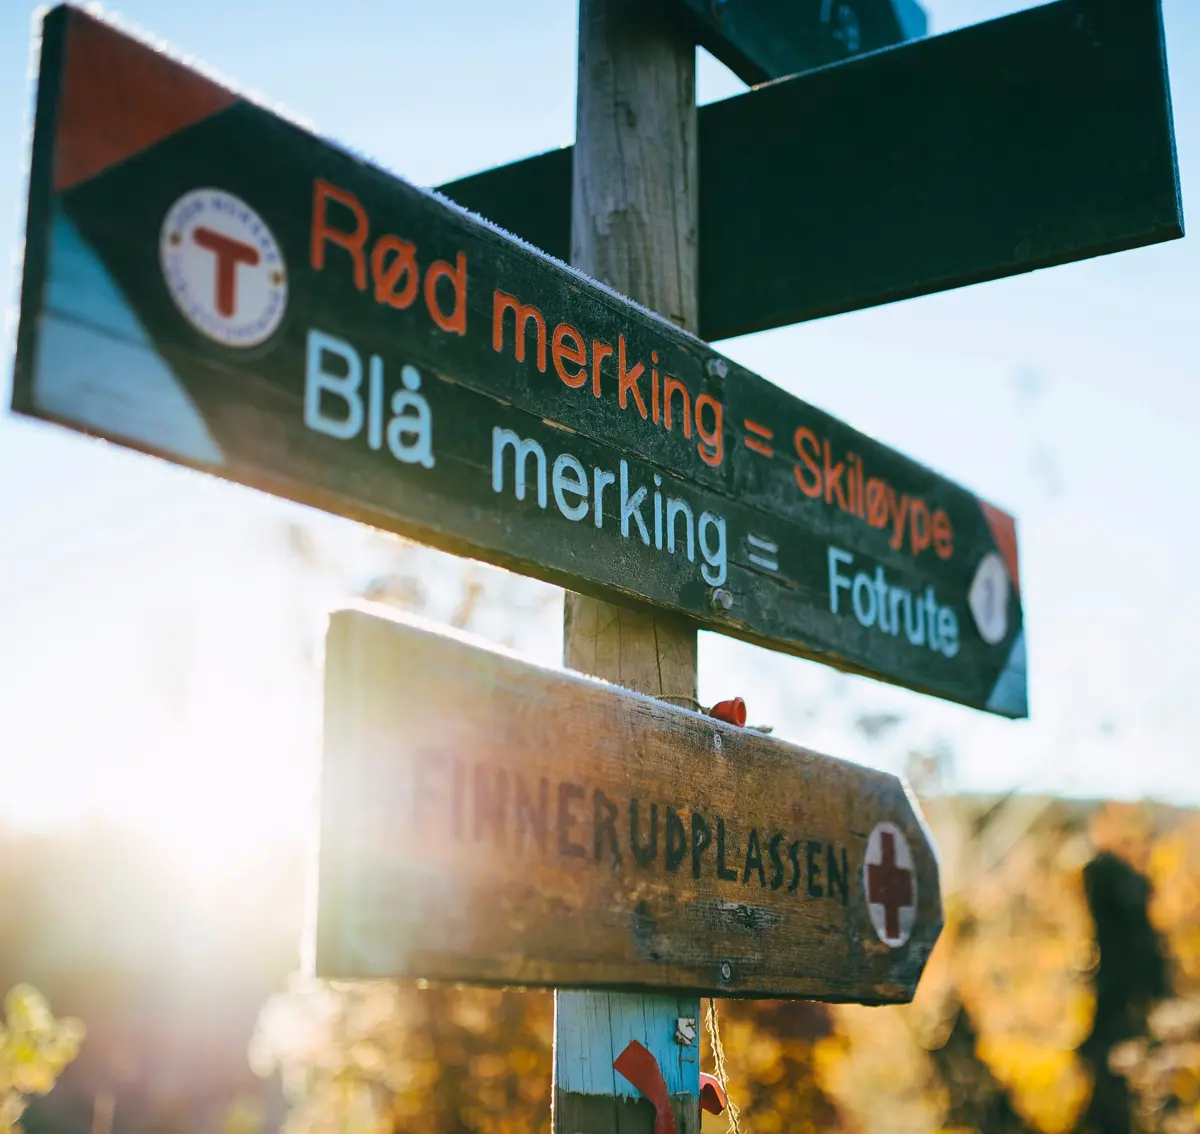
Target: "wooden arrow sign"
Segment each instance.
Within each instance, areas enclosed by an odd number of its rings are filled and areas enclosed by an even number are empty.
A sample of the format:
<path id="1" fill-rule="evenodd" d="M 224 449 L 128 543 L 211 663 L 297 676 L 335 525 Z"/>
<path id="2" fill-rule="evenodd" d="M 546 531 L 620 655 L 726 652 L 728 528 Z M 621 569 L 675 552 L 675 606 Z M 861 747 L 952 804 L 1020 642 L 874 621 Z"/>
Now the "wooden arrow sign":
<path id="1" fill-rule="evenodd" d="M 857 58 L 699 108 L 700 335 L 712 341 L 1179 238 L 1183 223 L 1159 0 L 1061 0 L 993 21 Z M 571 150 L 567 148 L 444 185 L 446 195 L 556 257 L 569 258 Z"/>
<path id="2" fill-rule="evenodd" d="M 828 757 L 584 677 L 542 669 L 404 621 L 354 609 L 333 615 L 327 639 L 324 761 L 322 774 L 316 972 L 326 978 L 398 977 L 529 986 L 655 988 L 718 995 L 889 1003 L 909 1001 L 942 925 L 937 859 L 921 818 L 897 777 Z"/>

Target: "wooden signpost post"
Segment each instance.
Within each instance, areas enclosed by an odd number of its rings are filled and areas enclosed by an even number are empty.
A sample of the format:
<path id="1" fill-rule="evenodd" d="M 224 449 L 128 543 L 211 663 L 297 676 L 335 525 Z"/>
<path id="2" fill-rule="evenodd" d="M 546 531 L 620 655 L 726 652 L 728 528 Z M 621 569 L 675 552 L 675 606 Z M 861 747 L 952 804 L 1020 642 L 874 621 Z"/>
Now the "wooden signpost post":
<path id="1" fill-rule="evenodd" d="M 573 165 L 571 260 L 576 267 L 692 331 L 697 321 L 697 209 L 695 49 L 661 9 L 637 0 L 579 0 L 576 160 Z M 653 979 L 645 990 L 608 992 L 566 987 L 555 992 L 552 1128 L 564 1134 L 650 1129 L 647 1100 L 654 1101 L 655 1131 L 670 1116 L 683 1134 L 697 1130 L 700 1115 L 699 1038 L 700 1003 L 693 988 L 677 996 L 656 991 Z M 567 666 L 653 696 L 691 698 L 697 695 L 697 635 L 694 623 L 659 612 L 643 613 L 568 591 L 564 604 L 564 661 Z M 644 1052 L 638 1074 L 623 1062 Z"/>
<path id="2" fill-rule="evenodd" d="M 1063 0 L 1001 21 L 855 58 L 846 14 L 891 13 L 890 43 L 919 32 L 908 0 L 837 5 L 845 61 L 695 112 L 694 35 L 749 75 L 784 73 L 832 31 L 830 5 L 628 0 L 581 0 L 577 147 L 446 186 L 448 194 L 539 247 L 378 170 L 90 16 L 63 6 L 44 17 L 13 400 L 15 410 L 567 586 L 565 662 L 622 687 L 541 671 L 452 638 L 360 612 L 335 615 L 329 635 L 318 963 L 328 977 L 403 976 L 556 986 L 554 1115 L 556 1134 L 695 1134 L 698 1122 L 698 994 L 906 1001 L 942 925 L 936 857 L 899 781 L 651 700 L 695 698 L 698 625 L 1013 718 L 1026 715 L 1025 651 L 1015 524 L 1004 511 L 727 360 L 705 341 L 1182 236 L 1183 229 L 1158 0 Z"/>

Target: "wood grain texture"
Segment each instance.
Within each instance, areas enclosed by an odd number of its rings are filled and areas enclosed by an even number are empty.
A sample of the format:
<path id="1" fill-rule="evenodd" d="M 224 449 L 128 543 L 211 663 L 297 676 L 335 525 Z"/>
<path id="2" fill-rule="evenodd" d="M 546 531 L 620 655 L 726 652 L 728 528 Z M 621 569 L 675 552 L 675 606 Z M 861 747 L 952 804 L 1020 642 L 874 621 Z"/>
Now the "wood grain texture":
<path id="1" fill-rule="evenodd" d="M 555 1134 L 648 1134 L 654 1129 L 655 1113 L 648 1100 L 618 1096 L 580 1095 L 569 1092 L 555 1092 Z M 700 1129 L 699 1115 L 692 1117 L 691 1096 L 683 1096 L 671 1100 L 678 1134 L 693 1134 Z"/>
<path id="2" fill-rule="evenodd" d="M 714 341 L 1182 237 L 1184 231 L 1160 0 L 1059 0 L 989 22 L 857 58 L 707 105 L 699 111 L 700 336 Z M 440 186 L 445 194 L 557 257 L 566 257 L 570 244 L 571 151 L 565 148 Z"/>
<path id="3" fill-rule="evenodd" d="M 635 0 L 581 0 L 580 11 L 576 160 L 574 165 L 571 264 L 693 333 L 697 324 L 697 163 L 694 49 L 654 7 Z"/>
<path id="4" fill-rule="evenodd" d="M 572 265 L 693 332 L 698 314 L 695 50 L 664 10 L 639 0 L 579 0 L 577 126 L 572 195 Z M 699 1000 L 636 992 L 556 991 L 552 1113 L 553 1134 L 647 1134 L 655 1128 L 653 1109 L 611 1066 L 632 1039 L 654 1054 L 674 1101 L 679 1134 L 694 1134 L 699 1128 L 699 1035 L 688 1048 L 674 1042 L 677 1018 L 700 1019 Z M 697 684 L 697 635 L 695 624 L 666 612 L 645 612 L 568 590 L 564 600 L 564 663 L 570 668 L 651 695 L 694 698 Z M 598 1067 L 600 1077 L 576 1075 L 576 1067 Z"/>
<path id="5" fill-rule="evenodd" d="M 695 52 L 661 10 L 637 0 L 581 0 L 577 108 L 577 148 L 573 172 L 572 265 L 690 330 L 696 325 L 697 308 Z M 651 695 L 695 697 L 697 631 L 689 620 L 638 611 L 571 592 L 566 598 L 564 660 L 569 667 Z"/>
<path id="6" fill-rule="evenodd" d="M 400 977 L 515 985 L 656 990 L 683 994 L 894 1003 L 909 1000 L 942 924 L 936 855 L 899 779 L 575 674 L 547 670 L 365 607 L 334 614 L 327 639 L 325 737 L 322 775 L 317 973 L 330 978 Z M 882 934 L 881 903 L 892 906 L 898 923 L 890 946 Z M 870 855 L 880 827 L 891 824 L 891 853 Z"/>
<path id="7" fill-rule="evenodd" d="M 696 1069 L 699 1057 L 699 1040 L 686 1050 L 675 1042 L 676 1021 L 680 1018 L 695 1018 L 697 1000 L 690 995 L 596 992 L 584 989 L 560 989 L 556 991 L 554 1082 L 555 1091 L 577 1096 L 600 1095 L 616 1098 L 637 1098 L 639 1093 L 613 1066 L 632 1038 L 638 1040 L 655 1056 L 670 1096 L 695 1094 Z"/>

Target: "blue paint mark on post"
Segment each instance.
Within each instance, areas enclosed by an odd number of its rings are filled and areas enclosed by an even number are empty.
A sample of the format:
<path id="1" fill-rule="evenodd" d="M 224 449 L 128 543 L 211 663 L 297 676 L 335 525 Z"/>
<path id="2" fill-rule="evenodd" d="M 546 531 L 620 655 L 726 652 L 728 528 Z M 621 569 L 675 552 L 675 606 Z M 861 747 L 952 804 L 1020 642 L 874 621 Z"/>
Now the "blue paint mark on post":
<path id="1" fill-rule="evenodd" d="M 700 1019 L 700 999 L 686 996 L 559 990 L 555 993 L 554 1078 L 556 1092 L 574 1095 L 605 1096 L 621 1099 L 641 1098 L 640 1094 L 612 1065 L 631 1040 L 637 1040 L 651 1052 L 660 1067 L 670 1096 L 699 1098 L 699 1033 L 689 1047 L 675 1042 L 676 1029 L 679 1018 Z"/>

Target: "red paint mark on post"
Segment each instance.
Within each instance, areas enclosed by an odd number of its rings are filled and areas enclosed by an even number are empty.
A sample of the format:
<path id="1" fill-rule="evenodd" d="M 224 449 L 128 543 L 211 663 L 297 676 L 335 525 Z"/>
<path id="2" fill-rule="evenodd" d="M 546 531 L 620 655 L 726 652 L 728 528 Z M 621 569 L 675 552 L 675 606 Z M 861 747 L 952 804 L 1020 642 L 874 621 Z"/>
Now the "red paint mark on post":
<path id="1" fill-rule="evenodd" d="M 677 1134 L 677 1128 L 670 1104 L 670 1098 L 663 1074 L 653 1054 L 638 1041 L 632 1040 L 613 1063 L 613 1067 L 653 1104 L 656 1112 L 654 1134 Z"/>

